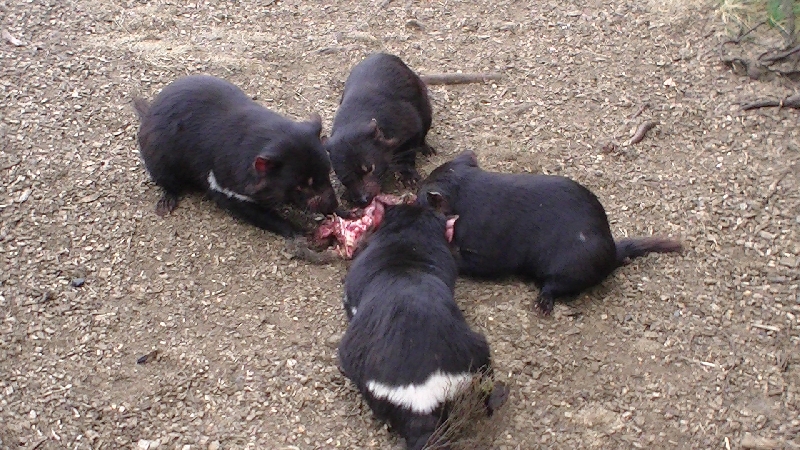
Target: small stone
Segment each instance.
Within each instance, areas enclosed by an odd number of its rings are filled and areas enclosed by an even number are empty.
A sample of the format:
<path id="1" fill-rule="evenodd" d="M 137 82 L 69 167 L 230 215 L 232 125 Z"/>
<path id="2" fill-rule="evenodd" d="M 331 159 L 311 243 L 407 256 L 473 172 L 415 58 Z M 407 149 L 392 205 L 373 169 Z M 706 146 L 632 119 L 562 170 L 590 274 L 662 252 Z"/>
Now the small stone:
<path id="1" fill-rule="evenodd" d="M 83 286 L 85 284 L 85 280 L 86 279 L 78 277 L 80 278 L 75 278 L 71 280 L 71 286 L 78 288 Z"/>
<path id="2" fill-rule="evenodd" d="M 415 19 L 410 19 L 405 23 L 406 28 L 419 30 L 423 30 L 425 28 L 424 27 L 421 22 Z"/>
<path id="3" fill-rule="evenodd" d="M 216 440 L 209 443 L 208 448 L 208 450 L 219 450 L 220 446 L 220 445 L 219 441 Z"/>
<path id="4" fill-rule="evenodd" d="M 327 344 L 332 347 L 336 347 L 338 344 L 340 340 L 340 336 L 335 334 L 330 336 L 325 340 Z"/>
<path id="5" fill-rule="evenodd" d="M 796 267 L 798 265 L 797 260 L 797 258 L 791 257 L 781 257 L 779 261 L 780 264 L 787 267 L 792 268 Z"/>
<path id="6" fill-rule="evenodd" d="M 18 203 L 22 203 L 26 201 L 30 196 L 32 192 L 30 188 L 25 190 L 25 191 L 21 193 L 17 200 Z"/>

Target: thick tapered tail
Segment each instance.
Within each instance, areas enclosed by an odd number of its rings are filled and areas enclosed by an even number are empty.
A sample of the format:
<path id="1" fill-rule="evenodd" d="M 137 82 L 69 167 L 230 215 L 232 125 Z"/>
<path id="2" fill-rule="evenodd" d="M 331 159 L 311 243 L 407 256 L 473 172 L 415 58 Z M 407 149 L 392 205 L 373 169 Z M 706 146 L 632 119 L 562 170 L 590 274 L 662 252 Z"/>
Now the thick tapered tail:
<path id="1" fill-rule="evenodd" d="M 147 114 L 150 108 L 149 102 L 145 99 L 141 97 L 135 97 L 133 100 L 133 104 L 138 116 L 140 120 L 144 118 Z"/>
<path id="2" fill-rule="evenodd" d="M 683 247 L 679 241 L 665 238 L 652 237 L 640 238 L 623 239 L 616 242 L 616 246 L 617 260 L 619 265 L 627 264 L 632 259 L 644 256 L 650 253 L 678 253 L 682 251 Z"/>

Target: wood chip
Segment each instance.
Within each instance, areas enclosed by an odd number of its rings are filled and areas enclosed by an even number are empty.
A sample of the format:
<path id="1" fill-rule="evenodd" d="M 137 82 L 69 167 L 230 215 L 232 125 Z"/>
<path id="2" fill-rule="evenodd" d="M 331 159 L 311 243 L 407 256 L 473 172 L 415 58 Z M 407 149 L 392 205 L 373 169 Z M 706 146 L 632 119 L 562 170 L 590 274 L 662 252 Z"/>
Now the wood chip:
<path id="1" fill-rule="evenodd" d="M 12 35 L 6 30 L 4 29 L 2 32 L 2 37 L 9 43 L 18 47 L 23 46 L 26 44 L 24 42 L 18 39 Z"/>
<path id="2" fill-rule="evenodd" d="M 761 437 L 754 436 L 750 434 L 746 434 L 742 439 L 741 444 L 742 448 L 745 449 L 766 450 L 775 449 L 780 447 L 780 443 L 774 439 L 770 439 Z"/>
<path id="3" fill-rule="evenodd" d="M 757 328 L 769 331 L 778 332 L 782 331 L 779 327 L 770 325 L 766 325 L 761 323 L 756 322 L 751 325 L 753 328 Z"/>

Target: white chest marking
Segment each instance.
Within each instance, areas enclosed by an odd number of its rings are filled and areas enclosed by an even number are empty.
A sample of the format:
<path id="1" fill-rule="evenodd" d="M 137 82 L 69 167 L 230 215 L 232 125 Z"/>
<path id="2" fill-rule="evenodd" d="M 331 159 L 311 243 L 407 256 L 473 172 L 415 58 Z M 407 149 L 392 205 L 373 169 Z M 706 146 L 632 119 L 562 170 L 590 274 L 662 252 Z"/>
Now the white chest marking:
<path id="1" fill-rule="evenodd" d="M 407 408 L 419 414 L 429 414 L 444 402 L 453 398 L 470 384 L 473 375 L 467 372 L 458 374 L 445 374 L 440 371 L 435 371 L 424 383 L 417 385 L 410 384 L 406 386 L 389 386 L 373 380 L 367 382 L 367 388 L 376 398 L 385 400 L 395 405 Z"/>
<path id="2" fill-rule="evenodd" d="M 218 183 L 213 172 L 214 171 L 209 171 L 207 182 L 208 180 L 209 189 L 221 193 L 230 198 L 245 202 L 249 202 L 254 203 L 254 200 L 250 197 L 243 195 L 222 187 Z"/>
<path id="3" fill-rule="evenodd" d="M 355 316 L 357 311 L 357 308 L 355 307 L 351 307 L 351 312 L 352 316 Z"/>
<path id="4" fill-rule="evenodd" d="M 582 232 L 579 232 L 579 233 L 578 237 L 580 241 L 585 242 L 587 240 L 585 236 Z"/>

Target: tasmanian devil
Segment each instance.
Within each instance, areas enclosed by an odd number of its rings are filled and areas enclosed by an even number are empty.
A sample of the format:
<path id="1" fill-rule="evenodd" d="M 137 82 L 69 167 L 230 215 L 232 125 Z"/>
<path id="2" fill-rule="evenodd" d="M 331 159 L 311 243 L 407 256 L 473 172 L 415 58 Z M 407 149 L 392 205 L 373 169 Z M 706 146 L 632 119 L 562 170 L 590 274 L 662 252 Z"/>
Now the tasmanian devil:
<path id="1" fill-rule="evenodd" d="M 286 236 L 294 235 L 300 228 L 275 212 L 277 207 L 284 204 L 293 204 L 312 212 L 331 213 L 337 208 L 337 200 L 330 181 L 330 162 L 320 141 L 321 119 L 316 113 L 306 122 L 295 122 L 267 109 L 252 100 L 236 86 L 219 78 L 201 75 L 195 75 L 178 79 L 165 87 L 150 105 L 143 99 L 133 100 L 141 121 L 138 139 L 144 163 L 153 180 L 165 190 L 155 209 L 159 215 L 167 214 L 177 206 L 179 194 L 191 190 L 207 191 L 220 206 L 258 227 Z"/>
<path id="2" fill-rule="evenodd" d="M 432 110 L 425 83 L 399 57 L 377 52 L 355 65 L 346 81 L 343 94 L 333 122 L 331 134 L 325 143 L 335 173 L 346 189 L 346 198 L 359 206 L 366 206 L 381 190 L 381 185 L 387 175 L 397 173 L 404 184 L 408 186 L 416 183 L 420 178 L 415 166 L 417 153 L 432 154 L 435 150 L 426 144 L 426 136 L 432 123 Z"/>
<path id="3" fill-rule="evenodd" d="M 457 275 L 457 266 L 446 237 L 446 229 L 452 226 L 454 218 L 447 219 L 443 214 L 428 207 L 402 204 L 387 206 L 383 222 L 353 262 L 345 278 L 344 307 L 350 322 L 338 349 L 342 371 L 357 387 L 377 417 L 388 422 L 405 440 L 408 449 L 422 449 L 435 429 L 446 419 L 454 398 L 475 380 L 491 376 L 490 349 L 484 336 L 471 330 L 454 300 L 454 286 Z M 503 388 L 496 389 L 484 397 L 488 414 L 501 404 L 494 401 L 495 396 L 504 396 Z"/>
<path id="4" fill-rule="evenodd" d="M 460 252 L 459 270 L 462 274 L 481 277 L 520 275 L 531 279 L 539 286 L 538 307 L 546 314 L 552 313 L 555 298 L 571 296 L 599 283 L 628 260 L 654 252 L 679 252 L 682 244 L 673 240 L 655 237 L 614 240 L 604 208 L 593 193 L 575 181 L 560 176 L 490 173 L 479 168 L 476 155 L 471 151 L 465 151 L 453 160 L 438 167 L 421 183 L 417 202 L 424 204 L 430 192 L 441 194 L 447 207 L 446 212 L 459 215 L 454 231 L 454 241 Z"/>

